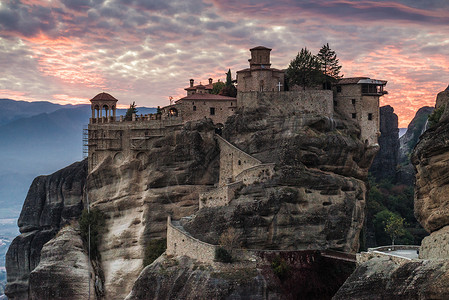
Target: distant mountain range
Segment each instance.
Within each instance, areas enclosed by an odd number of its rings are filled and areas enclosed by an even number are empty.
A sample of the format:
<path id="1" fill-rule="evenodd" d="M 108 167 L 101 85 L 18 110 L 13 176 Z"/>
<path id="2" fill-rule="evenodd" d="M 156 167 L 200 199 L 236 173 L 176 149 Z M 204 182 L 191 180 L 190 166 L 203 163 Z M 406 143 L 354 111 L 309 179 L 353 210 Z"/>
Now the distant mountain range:
<path id="1" fill-rule="evenodd" d="M 8 218 L 17 217 L 20 212 L 22 205 L 31 182 L 36 176 L 51 173 L 76 161 L 82 160 L 82 128 L 87 126 L 91 112 L 90 105 L 60 105 L 47 102 L 34 102 L 16 101 L 9 99 L 0 99 L 0 218 Z M 156 113 L 156 108 L 138 107 L 138 114 Z M 118 109 L 117 116 L 126 114 L 126 109 Z"/>

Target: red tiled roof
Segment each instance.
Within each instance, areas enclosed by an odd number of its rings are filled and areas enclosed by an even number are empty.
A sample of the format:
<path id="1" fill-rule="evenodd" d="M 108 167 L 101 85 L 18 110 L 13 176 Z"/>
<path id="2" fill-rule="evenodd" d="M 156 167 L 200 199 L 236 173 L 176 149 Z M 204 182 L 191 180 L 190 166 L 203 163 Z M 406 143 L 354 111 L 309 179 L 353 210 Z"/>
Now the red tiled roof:
<path id="1" fill-rule="evenodd" d="M 206 93 L 194 93 L 196 94 L 189 95 L 178 100 L 176 102 L 184 100 L 206 100 L 204 101 L 211 100 L 220 100 L 224 101 L 227 100 L 231 100 L 236 101 L 236 98 L 232 97 L 225 96 L 221 95 L 210 94 Z"/>
<path id="2" fill-rule="evenodd" d="M 213 88 L 213 82 L 212 84 L 202 85 L 202 84 L 191 87 L 190 86 L 184 89 L 185 90 L 195 90 L 199 88 L 201 89 L 212 90 Z"/>
<path id="3" fill-rule="evenodd" d="M 93 98 L 89 101 L 119 101 L 111 95 L 107 93 L 103 92 L 99 94 L 98 94 Z"/>

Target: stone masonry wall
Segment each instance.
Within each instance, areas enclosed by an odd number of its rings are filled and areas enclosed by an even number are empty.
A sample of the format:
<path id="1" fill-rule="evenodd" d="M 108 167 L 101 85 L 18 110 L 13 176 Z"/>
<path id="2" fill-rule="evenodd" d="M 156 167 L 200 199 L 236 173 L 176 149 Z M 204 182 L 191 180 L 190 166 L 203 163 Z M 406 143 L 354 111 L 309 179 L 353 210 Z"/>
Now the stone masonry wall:
<path id="1" fill-rule="evenodd" d="M 253 109 L 263 107 L 264 103 L 272 109 L 279 110 L 282 114 L 297 113 L 304 113 L 320 115 L 322 116 L 333 117 L 333 92 L 329 90 L 308 90 L 304 91 L 266 92 L 243 92 L 238 94 L 237 99 L 238 108 L 249 109 Z"/>
<path id="2" fill-rule="evenodd" d="M 177 103 L 175 107 L 179 109 L 179 113 L 182 117 L 185 122 L 187 121 L 198 120 L 205 118 L 211 118 L 214 124 L 218 124 L 219 123 L 224 124 L 228 117 L 234 114 L 234 112 L 237 107 L 237 99 L 232 100 L 209 100 L 205 101 L 201 100 L 182 100 L 182 103 Z M 211 115 L 211 108 L 214 108 L 214 115 Z"/>
<path id="3" fill-rule="evenodd" d="M 119 163 L 123 160 L 131 158 L 145 159 L 145 151 L 150 150 L 152 144 L 151 140 L 156 137 L 160 137 L 165 135 L 169 132 L 179 129 L 183 125 L 183 121 L 179 116 L 178 118 L 155 120 L 140 118 L 135 121 L 130 121 L 103 123 L 91 123 L 88 127 L 89 134 L 88 138 L 89 152 L 89 173 L 102 161 L 107 157 L 111 156 L 115 162 Z"/>
<path id="4" fill-rule="evenodd" d="M 199 204 L 199 210 L 203 207 L 212 207 L 225 206 L 229 204 L 233 200 L 234 196 L 236 190 L 242 186 L 242 182 L 238 180 L 238 182 L 227 184 L 221 187 L 216 188 L 210 191 L 200 194 L 199 199 L 200 199 Z"/>
<path id="5" fill-rule="evenodd" d="M 167 245 L 166 254 L 176 256 L 186 256 L 204 263 L 213 263 L 215 256 L 215 252 L 216 246 L 211 244 L 205 243 L 193 237 L 183 230 L 181 226 L 178 227 L 173 224 L 170 215 L 167 220 Z"/>
<path id="6" fill-rule="evenodd" d="M 231 144 L 220 136 L 216 135 L 219 144 L 220 150 L 220 168 L 219 185 L 221 186 L 235 181 L 235 177 L 243 171 L 251 167 L 261 164 L 261 161 L 260 161 L 241 150 Z"/>
<path id="7" fill-rule="evenodd" d="M 265 181 L 273 176 L 275 164 L 274 163 L 270 163 L 268 164 L 262 164 L 251 167 L 243 171 L 235 177 L 236 181 L 241 182 L 246 185 L 253 184 L 256 182 L 261 182 Z"/>

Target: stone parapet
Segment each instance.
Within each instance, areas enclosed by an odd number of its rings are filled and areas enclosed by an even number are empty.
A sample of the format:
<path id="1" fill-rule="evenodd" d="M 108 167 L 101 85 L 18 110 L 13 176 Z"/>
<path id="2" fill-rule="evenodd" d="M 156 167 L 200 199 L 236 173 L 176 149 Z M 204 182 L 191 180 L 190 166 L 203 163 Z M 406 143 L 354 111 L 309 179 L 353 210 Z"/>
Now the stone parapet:
<path id="1" fill-rule="evenodd" d="M 204 263 L 213 263 L 215 256 L 215 250 L 217 246 L 203 242 L 193 237 L 187 232 L 183 228 L 178 221 L 172 221 L 170 215 L 167 220 L 167 245 L 166 254 L 176 256 L 186 256 Z"/>
<path id="2" fill-rule="evenodd" d="M 235 180 L 239 182 L 241 182 L 245 185 L 247 185 L 265 181 L 269 179 L 273 176 L 275 164 L 273 163 L 269 163 L 265 164 L 262 164 L 254 166 L 244 170 L 239 174 L 235 176 Z"/>

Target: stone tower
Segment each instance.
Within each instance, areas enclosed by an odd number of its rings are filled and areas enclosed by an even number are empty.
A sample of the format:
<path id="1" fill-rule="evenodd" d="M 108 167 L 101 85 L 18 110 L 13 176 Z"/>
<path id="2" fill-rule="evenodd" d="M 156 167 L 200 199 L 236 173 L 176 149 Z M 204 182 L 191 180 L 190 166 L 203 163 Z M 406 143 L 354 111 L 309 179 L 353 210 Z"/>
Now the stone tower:
<path id="1" fill-rule="evenodd" d="M 345 116 L 347 119 L 351 119 L 359 124 L 361 129 L 361 139 L 369 146 L 374 146 L 378 145 L 378 137 L 380 133 L 379 101 L 381 96 L 387 94 L 384 88 L 388 81 L 372 79 L 365 77 L 353 77 L 351 78 L 344 78 L 338 81 L 336 85 L 336 95 L 334 99 L 334 110 Z"/>
<path id="2" fill-rule="evenodd" d="M 271 68 L 270 55 L 271 49 L 261 46 L 259 46 L 254 48 L 250 49 L 251 57 L 249 60 L 250 67 L 243 70 L 237 71 L 237 88 L 238 92 L 245 92 L 258 91 L 262 92 L 271 91 L 284 91 L 284 71 L 273 68 Z"/>

